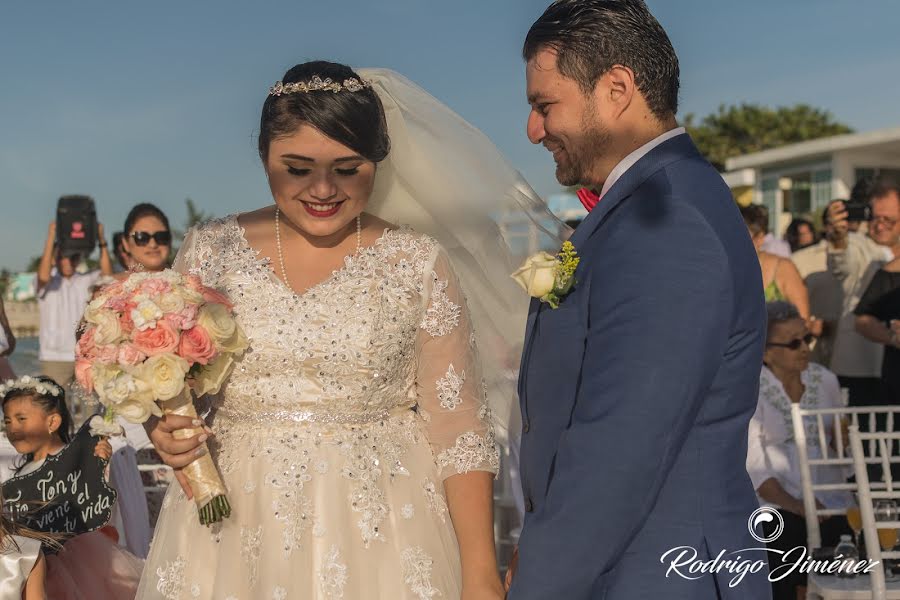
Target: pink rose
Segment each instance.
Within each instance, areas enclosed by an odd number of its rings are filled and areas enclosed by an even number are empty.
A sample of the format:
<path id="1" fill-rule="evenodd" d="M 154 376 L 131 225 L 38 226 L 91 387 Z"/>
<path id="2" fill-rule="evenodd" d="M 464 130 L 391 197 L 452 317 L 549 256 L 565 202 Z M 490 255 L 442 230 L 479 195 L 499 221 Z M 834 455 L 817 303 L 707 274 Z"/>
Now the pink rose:
<path id="1" fill-rule="evenodd" d="M 90 327 L 84 332 L 76 343 L 75 352 L 76 358 L 90 360 L 96 358 L 96 346 L 94 341 L 95 329 L 94 327 Z"/>
<path id="2" fill-rule="evenodd" d="M 97 346 L 96 360 L 104 364 L 115 364 L 118 360 L 118 346 L 110 344 L 111 345 L 105 345 Z"/>
<path id="3" fill-rule="evenodd" d="M 134 366 L 143 362 L 147 357 L 146 355 L 131 344 L 124 344 L 119 346 L 117 360 L 120 365 L 125 366 Z"/>
<path id="4" fill-rule="evenodd" d="M 121 295 L 117 295 L 108 299 L 104 304 L 104 308 L 117 312 L 121 312 L 125 311 L 129 303 L 129 299 L 125 296 Z"/>
<path id="5" fill-rule="evenodd" d="M 196 326 L 183 333 L 179 348 L 179 355 L 193 364 L 198 363 L 204 365 L 209 364 L 218 354 L 216 350 L 214 342 L 209 334 L 203 327 Z"/>
<path id="6" fill-rule="evenodd" d="M 179 333 L 172 324 L 164 320 L 159 320 L 155 328 L 151 328 L 141 331 L 139 330 L 134 333 L 132 341 L 135 348 L 148 356 L 153 356 L 159 354 L 173 352 L 177 349 L 179 342 Z"/>
<path id="7" fill-rule="evenodd" d="M 227 297 L 219 291 L 209 287 L 204 287 L 200 291 L 206 303 L 224 305 L 230 312 L 233 308 L 233 305 Z"/>
<path id="8" fill-rule="evenodd" d="M 159 278 L 151 278 L 146 280 L 141 284 L 140 289 L 141 292 L 149 296 L 159 296 L 172 291 L 172 287 L 169 282 Z"/>
<path id="9" fill-rule="evenodd" d="M 92 393 L 94 384 L 93 379 L 92 366 L 90 361 L 85 359 L 78 359 L 75 364 L 75 377 L 77 382 L 83 389 L 89 393 Z"/>
<path id="10" fill-rule="evenodd" d="M 170 313 L 165 315 L 164 319 L 170 323 L 179 330 L 184 331 L 191 329 L 195 326 L 198 314 L 198 309 L 197 305 L 188 304 L 181 311 Z"/>

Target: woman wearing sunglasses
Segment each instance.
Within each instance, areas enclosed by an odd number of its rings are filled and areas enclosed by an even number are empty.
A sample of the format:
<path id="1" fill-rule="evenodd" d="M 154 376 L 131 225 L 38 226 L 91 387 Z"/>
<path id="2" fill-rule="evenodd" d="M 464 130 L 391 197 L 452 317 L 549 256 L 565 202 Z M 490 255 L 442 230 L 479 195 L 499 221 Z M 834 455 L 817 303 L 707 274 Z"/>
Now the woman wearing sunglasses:
<path id="1" fill-rule="evenodd" d="M 155 205 L 148 203 L 141 203 L 132 208 L 125 220 L 123 246 L 131 260 L 131 270 L 146 271 L 154 272 L 163 270 L 170 265 L 170 256 L 172 248 L 172 236 L 166 215 Z M 125 272 L 118 275 L 119 279 L 127 278 L 129 272 Z"/>
<path id="2" fill-rule="evenodd" d="M 747 468 L 761 504 L 775 508 L 784 518 L 784 532 L 773 542 L 769 543 L 769 548 L 786 551 L 807 545 L 799 458 L 794 438 L 791 411 L 792 404 L 799 404 L 804 408 L 831 408 L 843 406 L 837 376 L 821 365 L 810 362 L 810 345 L 814 339 L 796 307 L 788 302 L 776 301 L 767 304 L 768 322 L 767 336 L 760 381 L 758 405 L 749 427 Z M 842 535 L 851 533 L 846 517 L 842 515 L 825 519 L 821 522 L 822 546 L 835 546 Z M 805 575 L 795 571 L 791 575 L 773 583 L 773 600 L 798 598 L 797 588 L 806 585 Z M 847 491 L 823 491 L 816 494 L 817 506 L 844 510 L 853 504 L 853 497 Z M 812 465 L 812 480 L 817 483 L 844 483 L 848 474 L 840 467 Z M 817 435 L 809 440 L 807 451 L 810 461 L 822 457 Z M 824 421 L 828 443 L 834 446 L 832 420 L 826 417 Z M 781 565 L 781 554 L 769 553 L 770 569 Z M 808 425 L 815 425 L 815 419 L 809 419 Z"/>

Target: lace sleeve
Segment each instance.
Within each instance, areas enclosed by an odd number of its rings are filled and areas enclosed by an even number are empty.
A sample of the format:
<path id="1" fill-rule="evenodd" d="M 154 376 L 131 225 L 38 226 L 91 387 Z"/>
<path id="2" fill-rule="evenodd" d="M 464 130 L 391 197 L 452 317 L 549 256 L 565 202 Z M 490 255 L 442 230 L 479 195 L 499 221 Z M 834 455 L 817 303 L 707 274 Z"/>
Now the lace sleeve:
<path id="1" fill-rule="evenodd" d="M 488 471 L 496 474 L 499 468 L 499 459 L 475 348 L 474 335 L 462 291 L 445 254 L 436 249 L 425 271 L 424 313 L 417 337 L 417 385 L 418 409 L 425 422 L 425 427 L 442 479 L 470 471 Z"/>

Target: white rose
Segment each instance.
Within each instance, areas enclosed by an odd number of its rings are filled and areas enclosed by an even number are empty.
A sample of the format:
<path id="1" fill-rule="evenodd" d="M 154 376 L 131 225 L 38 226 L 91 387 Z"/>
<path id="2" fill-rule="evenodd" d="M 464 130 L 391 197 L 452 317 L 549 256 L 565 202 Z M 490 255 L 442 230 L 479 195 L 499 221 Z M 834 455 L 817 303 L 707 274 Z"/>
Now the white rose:
<path id="1" fill-rule="evenodd" d="M 97 316 L 103 312 L 103 307 L 108 298 L 101 295 L 90 301 L 84 312 L 84 318 L 88 323 L 97 324 Z"/>
<path id="2" fill-rule="evenodd" d="M 178 294 L 174 292 L 164 293 L 159 299 L 158 297 L 157 304 L 163 313 L 178 313 L 184 309 L 185 305 L 184 299 Z"/>
<path id="3" fill-rule="evenodd" d="M 101 400 L 104 399 L 102 393 L 107 383 L 108 383 L 117 377 L 123 371 L 115 365 L 108 365 L 98 362 L 94 362 L 91 366 L 95 390 L 101 396 Z"/>
<path id="4" fill-rule="evenodd" d="M 101 397 L 116 407 L 127 400 L 135 398 L 143 398 L 145 399 L 149 397 L 150 387 L 147 383 L 135 377 L 128 373 L 121 372 L 113 379 L 103 385 Z"/>
<path id="5" fill-rule="evenodd" d="M 132 423 L 139 424 L 146 422 L 151 415 L 162 416 L 162 411 L 154 401 L 150 400 L 143 400 L 135 398 L 131 398 L 116 405 L 115 410 L 116 414 L 121 416 L 126 420 Z"/>
<path id="6" fill-rule="evenodd" d="M 96 328 L 94 336 L 94 343 L 97 345 L 106 345 L 118 342 L 122 337 L 122 329 L 117 315 L 111 311 L 98 311 L 92 317 Z"/>
<path id="7" fill-rule="evenodd" d="M 555 256 L 545 252 L 539 252 L 526 260 L 522 267 L 513 273 L 512 277 L 531 297 L 542 298 L 551 292 L 555 288 L 557 269 L 560 263 Z"/>
<path id="8" fill-rule="evenodd" d="M 229 341 L 235 334 L 237 327 L 235 320 L 229 313 L 226 307 L 220 304 L 208 304 L 203 306 L 199 312 L 197 323 L 206 330 L 219 347 Z"/>
<path id="9" fill-rule="evenodd" d="M 169 400 L 179 395 L 184 388 L 186 375 L 190 367 L 189 363 L 184 359 L 172 353 L 164 353 L 148 358 L 139 368 L 139 378 L 147 383 L 152 390 L 153 398 L 162 401 Z"/>
<path id="10" fill-rule="evenodd" d="M 162 318 L 163 312 L 157 304 L 148 299 L 142 299 L 131 312 L 131 317 L 135 327 L 139 330 L 143 331 L 149 328 L 154 328 L 158 319 Z"/>
<path id="11" fill-rule="evenodd" d="M 199 372 L 193 381 L 192 387 L 196 396 L 199 397 L 205 394 L 216 394 L 230 373 L 234 364 L 234 360 L 230 354 L 222 354 L 214 362 L 201 368 Z"/>
<path id="12" fill-rule="evenodd" d="M 123 435 L 124 431 L 123 427 L 114 421 L 110 422 L 106 421 L 101 415 L 95 415 L 90 421 L 90 432 L 92 436 L 102 436 L 109 437 Z"/>

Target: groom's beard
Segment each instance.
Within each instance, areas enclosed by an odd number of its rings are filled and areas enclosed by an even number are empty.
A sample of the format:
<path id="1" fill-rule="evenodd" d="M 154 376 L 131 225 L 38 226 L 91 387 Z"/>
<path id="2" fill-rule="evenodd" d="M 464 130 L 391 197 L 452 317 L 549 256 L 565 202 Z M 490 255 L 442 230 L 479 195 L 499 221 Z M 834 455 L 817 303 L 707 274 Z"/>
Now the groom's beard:
<path id="1" fill-rule="evenodd" d="M 590 111 L 585 117 L 583 127 L 583 135 L 576 139 L 572 139 L 568 146 L 564 146 L 559 142 L 551 139 L 556 144 L 563 147 L 563 152 L 557 161 L 556 177 L 560 184 L 567 186 L 583 185 L 599 189 L 603 182 L 591 181 L 591 173 L 595 165 L 606 152 L 612 137 L 608 129 L 601 124 Z"/>

